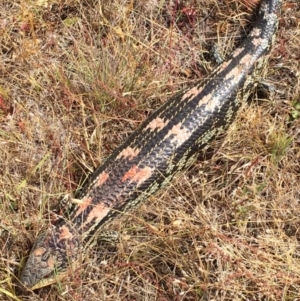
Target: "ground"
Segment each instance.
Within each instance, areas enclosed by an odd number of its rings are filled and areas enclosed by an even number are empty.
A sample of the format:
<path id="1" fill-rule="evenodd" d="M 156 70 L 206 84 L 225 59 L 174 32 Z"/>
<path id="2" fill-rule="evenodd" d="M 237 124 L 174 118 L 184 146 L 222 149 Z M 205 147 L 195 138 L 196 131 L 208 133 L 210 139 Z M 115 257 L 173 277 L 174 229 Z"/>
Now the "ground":
<path id="1" fill-rule="evenodd" d="M 206 77 L 216 65 L 210 51 L 215 44 L 223 55 L 228 55 L 245 36 L 254 19 L 258 1 L 170 0 L 112 0 L 106 1 L 88 0 L 1 0 L 0 23 L 0 237 L 0 300 L 235 300 L 300 300 L 300 76 L 300 6 L 298 0 L 283 1 L 276 41 L 260 77 L 271 89 L 256 89 L 244 105 L 224 138 L 213 143 L 212 157 L 197 162 L 160 193 L 149 198 L 141 207 L 113 223 L 110 228 L 121 232 L 121 241 L 116 245 L 96 246 L 90 251 L 80 267 L 61 282 L 33 292 L 20 289 L 17 279 L 38 233 L 48 226 L 59 201 L 69 195 L 73 196 L 90 173 L 152 112 L 177 91 Z"/>

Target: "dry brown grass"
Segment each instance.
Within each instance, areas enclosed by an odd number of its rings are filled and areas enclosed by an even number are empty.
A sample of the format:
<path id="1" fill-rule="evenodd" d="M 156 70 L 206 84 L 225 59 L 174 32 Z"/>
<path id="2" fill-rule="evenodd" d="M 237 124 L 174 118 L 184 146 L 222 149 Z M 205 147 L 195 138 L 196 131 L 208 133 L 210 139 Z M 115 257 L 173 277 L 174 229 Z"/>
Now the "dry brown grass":
<path id="1" fill-rule="evenodd" d="M 0 300 L 248 300 L 300 300 L 300 162 L 300 83 L 299 78 L 300 62 L 300 14 L 298 0 L 284 1 L 276 43 L 262 77 L 274 84 L 275 91 L 269 95 L 254 94 L 250 105 L 245 105 L 223 141 L 215 144 L 215 152 L 212 158 L 203 162 L 199 161 L 164 191 L 150 199 L 131 215 L 113 224 L 112 229 L 121 231 L 123 239 L 117 248 L 100 246 L 89 253 L 87 260 L 63 282 L 34 292 L 25 292 L 17 289 L 15 280 L 38 232 L 49 224 L 49 214 L 60 198 L 75 191 L 90 172 L 154 110 L 176 91 L 200 78 L 207 76 L 214 64 L 209 56 L 209 49 L 215 41 L 226 56 L 243 34 L 254 1 L 233 1 L 197 0 L 187 1 L 141 0 L 137 1 L 113 0 L 96 1 L 56 0 L 1 0 L 0 21 L 0 218 Z"/>

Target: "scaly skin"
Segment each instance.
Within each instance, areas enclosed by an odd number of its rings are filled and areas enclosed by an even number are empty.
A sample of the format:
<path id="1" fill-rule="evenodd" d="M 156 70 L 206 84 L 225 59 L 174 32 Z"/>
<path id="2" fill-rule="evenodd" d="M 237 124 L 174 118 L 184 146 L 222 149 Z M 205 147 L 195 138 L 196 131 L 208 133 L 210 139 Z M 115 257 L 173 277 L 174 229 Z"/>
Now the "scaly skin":
<path id="1" fill-rule="evenodd" d="M 254 84 L 252 74 L 257 63 L 270 48 L 274 39 L 280 5 L 280 0 L 263 0 L 259 10 L 257 23 L 248 36 L 226 61 L 220 64 L 206 80 L 202 81 L 174 96 L 155 112 L 117 149 L 106 160 L 93 174 L 73 205 L 68 215 L 61 219 L 58 223 L 39 235 L 36 240 L 26 265 L 21 276 L 21 280 L 25 286 L 33 289 L 45 286 L 56 281 L 60 277 L 70 264 L 75 265 L 93 238 L 93 234 L 114 218 L 121 212 L 125 212 L 136 207 L 141 202 L 171 181 L 176 174 L 189 166 L 195 159 L 199 151 L 221 133 L 225 131 L 233 120 L 240 105 L 248 97 L 250 90 Z"/>

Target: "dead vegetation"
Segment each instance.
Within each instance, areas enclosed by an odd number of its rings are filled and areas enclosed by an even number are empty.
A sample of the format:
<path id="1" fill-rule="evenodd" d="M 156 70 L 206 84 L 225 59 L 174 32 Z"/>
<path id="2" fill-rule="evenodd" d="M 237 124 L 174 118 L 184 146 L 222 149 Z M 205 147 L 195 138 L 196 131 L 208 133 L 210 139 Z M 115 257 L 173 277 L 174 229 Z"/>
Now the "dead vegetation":
<path id="1" fill-rule="evenodd" d="M 183 87 L 207 76 L 215 64 L 209 54 L 210 47 L 216 42 L 224 55 L 228 54 L 245 34 L 251 20 L 253 1 L 178 0 L 174 1 L 154 0 L 127 1 L 123 0 L 98 1 L 54 0 L 1 0 L 0 23 L 0 248 L 0 300 L 275 300 L 300 300 L 300 163 L 300 83 L 299 79 L 300 61 L 300 8 L 297 0 L 284 1 L 276 42 L 262 76 L 275 87 L 271 93 L 254 92 L 250 104 L 245 105 L 223 141 L 214 143 L 214 156 L 206 161 L 199 161 L 164 191 L 152 197 L 136 211 L 113 224 L 112 229 L 122 232 L 122 242 L 116 246 L 99 246 L 90 251 L 87 259 L 77 271 L 73 272 L 62 282 L 34 292 L 24 292 L 17 288 L 17 277 L 38 232 L 50 223 L 49 213 L 63 196 L 74 193 L 90 172 L 152 112 L 171 95 Z"/>

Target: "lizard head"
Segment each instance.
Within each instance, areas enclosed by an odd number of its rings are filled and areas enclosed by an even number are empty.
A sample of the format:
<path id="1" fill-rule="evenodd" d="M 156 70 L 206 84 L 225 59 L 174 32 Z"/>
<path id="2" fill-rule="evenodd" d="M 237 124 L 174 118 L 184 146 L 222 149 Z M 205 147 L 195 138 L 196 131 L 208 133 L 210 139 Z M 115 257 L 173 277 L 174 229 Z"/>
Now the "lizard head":
<path id="1" fill-rule="evenodd" d="M 76 261 L 78 248 L 78 240 L 76 240 L 70 228 L 66 225 L 61 225 L 63 226 L 52 227 L 38 236 L 32 249 L 26 264 L 21 274 L 20 280 L 27 288 L 36 289 L 49 285 L 57 281 L 63 277 L 67 269 L 68 265 Z"/>

